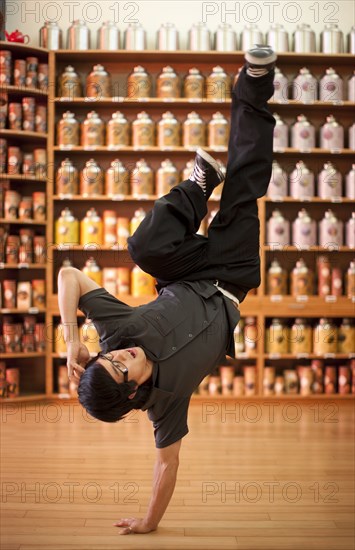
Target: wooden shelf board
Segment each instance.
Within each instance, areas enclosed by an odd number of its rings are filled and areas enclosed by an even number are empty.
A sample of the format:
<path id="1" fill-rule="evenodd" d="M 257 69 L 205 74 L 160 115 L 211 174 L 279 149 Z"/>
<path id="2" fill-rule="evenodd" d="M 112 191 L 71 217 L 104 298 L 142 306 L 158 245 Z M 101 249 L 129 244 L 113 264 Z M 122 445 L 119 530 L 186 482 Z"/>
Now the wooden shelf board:
<path id="1" fill-rule="evenodd" d="M 30 131 L 20 130 L 0 129 L 0 137 L 9 138 L 13 137 L 17 139 L 18 138 L 22 140 L 26 139 L 35 140 L 47 140 L 48 136 L 48 134 L 47 133 L 43 133 Z"/>
<path id="2" fill-rule="evenodd" d="M 350 247 L 342 246 L 335 248 L 326 248 L 319 246 L 313 246 L 309 248 L 302 248 L 291 245 L 286 245 L 282 248 L 278 248 L 272 247 L 268 245 L 263 245 L 262 248 L 265 252 L 299 252 L 300 254 L 312 252 L 320 252 L 326 254 L 334 252 L 350 252 L 354 253 L 355 249 Z"/>
<path id="3" fill-rule="evenodd" d="M 233 396 L 219 394 L 217 395 L 205 395 L 193 394 L 191 401 L 197 403 L 203 401 L 213 402 L 214 401 L 249 401 L 260 400 L 262 399 L 266 401 L 280 400 L 287 400 L 291 401 L 295 399 L 298 400 L 316 400 L 320 399 L 329 400 L 335 399 L 340 400 L 351 400 L 355 399 L 355 394 L 312 394 L 305 396 L 298 394 L 293 394 L 271 395 L 269 396 L 257 394 L 252 396 Z"/>
<path id="4" fill-rule="evenodd" d="M 29 95 L 40 96 L 48 97 L 48 91 L 41 90 L 37 88 L 28 87 L 24 86 L 6 85 L 1 84 L 3 85 L 0 85 L 0 92 L 5 92 L 9 94 Z"/>
<path id="5" fill-rule="evenodd" d="M 39 182 L 46 183 L 47 180 L 42 178 L 38 178 L 35 176 L 20 174 L 14 174 L 16 175 L 4 173 L 6 174 L 0 174 L 0 180 L 2 179 L 18 181 L 24 181 Z"/>
<path id="6" fill-rule="evenodd" d="M 330 204 L 328 203 L 335 204 L 354 204 L 354 200 L 346 197 L 342 197 L 326 198 L 326 199 L 318 197 L 298 199 L 288 196 L 286 197 L 278 198 L 266 197 L 262 199 L 267 203 L 279 204 L 286 203 L 298 204 L 300 203 L 305 204 L 303 203 L 313 204 L 311 203 L 319 204 L 317 203 L 324 204 Z"/>
<path id="7" fill-rule="evenodd" d="M 0 313 L 3 314 L 34 314 L 34 315 L 47 312 L 45 308 L 39 308 L 34 307 L 27 309 L 7 308 L 0 308 Z"/>
<path id="8" fill-rule="evenodd" d="M 28 395 L 21 395 L 17 397 L 11 398 L 1 398 L 0 400 L 0 404 L 11 403 L 27 402 L 32 401 L 42 401 L 49 398 L 46 394 L 30 394 Z"/>
<path id="9" fill-rule="evenodd" d="M 0 263 L 0 270 L 5 269 L 21 269 L 25 270 L 30 269 L 34 269 L 47 270 L 48 266 L 49 265 L 39 264 L 30 263 L 28 264 L 20 264 L 14 265 L 7 263 Z"/>
<path id="10" fill-rule="evenodd" d="M 5 224 L 9 224 L 28 225 L 33 225 L 46 226 L 47 224 L 47 222 L 39 222 L 35 220 L 25 219 L 27 220 L 22 220 L 18 219 L 14 220 L 10 220 L 6 218 L 0 218 L 0 223 Z"/>
<path id="11" fill-rule="evenodd" d="M 40 352 L 32 352 L 28 353 L 22 352 L 18 352 L 20 353 L 0 353 L 0 358 L 1 360 L 18 358 L 22 359 L 35 358 L 46 357 L 46 353 Z"/>
<path id="12" fill-rule="evenodd" d="M 131 202 L 154 201 L 161 197 L 156 195 L 135 196 L 129 195 L 123 196 L 119 195 L 115 196 L 101 195 L 85 197 L 81 195 L 54 195 L 52 200 L 58 201 L 62 201 L 66 200 L 71 201 L 93 201 L 126 202 L 130 201 Z M 215 198 L 211 197 L 209 200 L 213 202 L 218 202 L 220 198 Z"/>
<path id="13" fill-rule="evenodd" d="M 349 354 L 340 354 L 342 353 L 320 355 L 312 353 L 308 354 L 295 355 L 289 353 L 285 354 L 281 354 L 278 356 L 275 354 L 265 353 L 267 354 L 263 354 L 263 358 L 269 360 L 283 360 L 287 359 L 298 360 L 310 360 L 314 359 L 327 360 L 333 359 L 338 360 L 349 360 L 355 358 L 355 353 Z"/>
<path id="14" fill-rule="evenodd" d="M 0 49 L 6 49 L 11 50 L 15 52 L 23 53 L 25 55 L 31 55 L 31 53 L 46 54 L 48 55 L 49 50 L 46 49 L 41 47 L 35 46 L 31 46 L 33 45 L 6 41 L 7 40 L 4 40 L 0 41 Z"/>

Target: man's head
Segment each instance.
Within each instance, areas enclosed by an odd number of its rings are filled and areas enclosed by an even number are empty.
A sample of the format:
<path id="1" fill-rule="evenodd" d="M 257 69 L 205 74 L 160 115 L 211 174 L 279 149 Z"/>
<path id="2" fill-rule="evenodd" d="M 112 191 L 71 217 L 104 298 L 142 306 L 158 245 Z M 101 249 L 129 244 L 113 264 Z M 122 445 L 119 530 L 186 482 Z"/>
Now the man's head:
<path id="1" fill-rule="evenodd" d="M 114 422 L 120 420 L 132 410 L 141 408 L 146 401 L 151 390 L 151 384 L 148 383 L 152 374 L 152 363 L 146 356 L 142 348 L 136 347 L 127 349 L 114 350 L 106 354 L 100 354 L 88 362 L 80 379 L 78 390 L 79 401 L 92 417 L 107 422 Z"/>

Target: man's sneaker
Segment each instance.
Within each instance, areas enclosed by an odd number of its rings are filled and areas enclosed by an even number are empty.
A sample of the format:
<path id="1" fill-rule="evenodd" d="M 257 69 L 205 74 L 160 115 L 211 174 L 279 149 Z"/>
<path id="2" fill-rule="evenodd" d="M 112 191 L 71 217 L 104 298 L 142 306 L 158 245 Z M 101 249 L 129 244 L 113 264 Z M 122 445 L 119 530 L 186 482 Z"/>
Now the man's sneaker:
<path id="1" fill-rule="evenodd" d="M 203 191 L 206 198 L 208 199 L 216 186 L 220 184 L 225 178 L 225 177 L 218 163 L 214 158 L 201 148 L 197 148 L 194 167 L 189 179 L 199 185 Z"/>
<path id="2" fill-rule="evenodd" d="M 245 56 L 247 72 L 252 76 L 261 76 L 274 68 L 277 56 L 270 46 L 264 45 L 256 44 L 246 52 Z"/>

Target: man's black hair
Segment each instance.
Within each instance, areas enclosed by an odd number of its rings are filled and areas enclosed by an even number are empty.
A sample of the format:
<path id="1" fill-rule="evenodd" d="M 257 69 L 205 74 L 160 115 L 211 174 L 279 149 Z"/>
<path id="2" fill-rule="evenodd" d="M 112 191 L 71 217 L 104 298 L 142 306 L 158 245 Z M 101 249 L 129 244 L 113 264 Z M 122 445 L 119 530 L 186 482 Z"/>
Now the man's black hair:
<path id="1" fill-rule="evenodd" d="M 133 379 L 127 382 L 117 383 L 104 366 L 94 359 L 87 364 L 85 371 L 81 376 L 78 388 L 78 394 L 79 400 L 82 405 L 92 417 L 105 422 L 116 422 L 124 418 L 132 409 L 139 409 L 144 405 L 148 398 L 151 391 L 151 385 L 145 384 L 138 387 L 136 394 L 131 400 L 127 397 L 134 392 L 137 384 Z"/>

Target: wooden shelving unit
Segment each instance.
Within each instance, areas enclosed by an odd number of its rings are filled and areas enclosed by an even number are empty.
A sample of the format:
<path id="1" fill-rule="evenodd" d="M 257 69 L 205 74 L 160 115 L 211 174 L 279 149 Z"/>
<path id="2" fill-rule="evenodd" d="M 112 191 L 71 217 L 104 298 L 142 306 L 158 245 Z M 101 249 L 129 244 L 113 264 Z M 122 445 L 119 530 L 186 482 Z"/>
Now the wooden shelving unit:
<path id="1" fill-rule="evenodd" d="M 156 146 L 147 148 L 122 147 L 118 148 L 98 147 L 85 148 L 80 146 L 64 148 L 56 144 L 56 124 L 66 110 L 74 112 L 79 120 L 83 120 L 89 111 L 96 110 L 107 121 L 115 110 L 121 110 L 132 121 L 141 110 L 147 111 L 156 122 L 164 111 L 171 110 L 179 120 L 184 120 L 190 111 L 195 110 L 207 121 L 218 110 L 228 117 L 231 99 L 220 101 L 191 101 L 184 98 L 165 100 L 153 97 L 146 100 L 138 100 L 125 97 L 126 77 L 136 65 L 141 64 L 155 77 L 165 65 L 170 65 L 181 75 L 186 74 L 189 68 L 196 66 L 207 76 L 215 65 L 220 65 L 233 77 L 244 62 L 243 52 L 215 52 L 114 51 L 91 50 L 87 51 L 61 50 L 49 53 L 48 136 L 26 136 L 26 138 L 47 140 L 48 164 L 50 168 L 46 185 L 48 204 L 46 234 L 48 243 L 54 243 L 54 221 L 62 208 L 69 205 L 78 218 L 93 204 L 100 211 L 104 208 L 118 209 L 129 217 L 139 205 L 149 209 L 157 197 L 115 196 L 84 197 L 80 195 L 58 195 L 55 186 L 55 176 L 59 163 L 66 157 L 72 158 L 79 168 L 90 158 L 94 158 L 105 168 L 112 159 L 119 158 L 124 162 L 135 162 L 144 156 L 154 170 L 169 156 L 180 170 L 195 153 L 181 146 L 169 149 L 162 149 Z M 265 323 L 274 316 L 292 319 L 296 317 L 308 317 L 313 320 L 325 316 L 336 318 L 353 316 L 355 309 L 355 303 L 345 296 L 325 298 L 311 296 L 301 299 L 290 296 L 271 297 L 266 294 L 265 274 L 273 254 L 285 257 L 287 251 L 295 262 L 301 255 L 314 264 L 318 254 L 339 254 L 343 267 L 354 257 L 354 251 L 344 246 L 335 251 L 314 247 L 306 251 L 290 246 L 283 251 L 273 249 L 266 244 L 266 221 L 273 208 L 279 208 L 293 220 L 295 209 L 305 207 L 311 212 L 314 208 L 318 213 L 329 208 L 343 208 L 348 214 L 354 202 L 347 199 L 325 200 L 317 198 L 302 201 L 287 197 L 282 200 L 264 198 L 259 201 L 259 214 L 261 222 L 261 265 L 263 281 L 256 295 L 247 297 L 241 305 L 241 316 L 255 316 L 258 326 L 265 327 Z M 58 98 L 57 78 L 68 64 L 73 65 L 81 77 L 83 85 L 93 65 L 101 62 L 111 74 L 115 83 L 113 97 L 99 100 L 84 98 Z M 289 355 L 279 358 L 265 353 L 264 338 L 257 340 L 255 355 L 238 354 L 236 364 L 255 364 L 257 368 L 257 395 L 248 397 L 203 396 L 193 395 L 193 401 L 226 400 L 283 399 L 287 400 L 352 399 L 353 395 L 313 395 L 306 397 L 297 395 L 267 396 L 262 395 L 263 369 L 267 361 L 280 362 L 284 360 L 295 364 L 301 357 Z M 270 101 L 272 112 L 279 113 L 288 124 L 294 122 L 297 115 L 303 113 L 319 128 L 331 112 L 348 129 L 355 104 L 348 101 L 303 103 L 293 100 L 281 103 Z M 308 66 L 318 79 L 330 65 L 346 80 L 353 72 L 353 56 L 349 54 L 336 55 L 287 53 L 279 55 L 277 64 L 290 79 L 296 76 L 300 68 Z M 46 267 L 47 309 L 46 323 L 54 326 L 59 320 L 56 281 L 57 270 L 69 251 L 77 267 L 82 268 L 87 258 L 95 254 L 94 247 L 79 245 L 61 247 L 53 244 L 53 256 Z M 352 165 L 354 152 L 346 148 L 338 152 L 319 148 L 305 151 L 287 148 L 281 151 L 275 151 L 274 156 L 287 171 L 301 158 L 317 174 L 327 160 L 334 162 L 344 177 Z M 57 393 L 55 381 L 55 366 L 66 359 L 62 354 L 56 354 L 49 342 L 46 358 L 46 393 L 26 396 L 34 400 L 41 398 L 66 399 Z M 114 247 L 99 246 L 100 260 L 104 257 L 104 266 L 118 266 L 117 262 L 124 261 L 125 266 L 130 266 L 128 252 Z M 149 302 L 154 297 L 141 297 L 123 296 L 123 300 L 133 306 Z M 212 154 L 226 163 L 227 151 L 205 147 Z M 218 208 L 218 201 L 209 200 L 209 211 Z M 337 354 L 333 362 L 347 360 L 345 356 Z M 21 176 L 11 176 L 7 179 L 20 182 Z M 45 55 L 45 51 L 38 49 L 39 55 Z"/>

